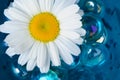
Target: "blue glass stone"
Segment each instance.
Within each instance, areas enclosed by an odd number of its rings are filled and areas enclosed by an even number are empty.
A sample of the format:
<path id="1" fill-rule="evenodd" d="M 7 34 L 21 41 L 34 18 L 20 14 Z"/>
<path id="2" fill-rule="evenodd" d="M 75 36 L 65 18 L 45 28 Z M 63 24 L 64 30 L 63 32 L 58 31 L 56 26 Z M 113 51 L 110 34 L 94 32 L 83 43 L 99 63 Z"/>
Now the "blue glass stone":
<path id="1" fill-rule="evenodd" d="M 89 13 L 89 14 L 84 15 L 82 21 L 83 23 L 83 27 L 86 31 L 86 36 L 85 37 L 86 43 L 91 43 L 89 44 L 94 43 L 98 40 L 99 40 L 103 35 L 105 39 L 106 35 L 105 37 L 106 33 L 107 35 L 105 27 L 101 20 L 97 15 Z"/>
<path id="2" fill-rule="evenodd" d="M 99 43 L 94 43 L 96 44 L 90 45 L 86 44 L 88 45 L 83 45 L 82 48 L 82 52 L 80 57 L 82 65 L 88 66 L 89 67 L 93 67 L 98 65 L 102 65 L 108 58 L 108 51 L 104 45 Z"/>
<path id="3" fill-rule="evenodd" d="M 40 74 L 37 78 L 37 79 L 34 80 L 59 80 L 59 79 L 56 73 L 55 72 L 50 70 L 48 73 L 44 74 Z"/>
<path id="4" fill-rule="evenodd" d="M 104 6 L 103 2 L 100 0 L 80 0 L 79 3 L 79 4 L 81 8 L 82 9 L 83 9 L 85 13 L 90 13 L 88 12 L 94 13 L 102 17 L 104 16 L 105 9 Z"/>

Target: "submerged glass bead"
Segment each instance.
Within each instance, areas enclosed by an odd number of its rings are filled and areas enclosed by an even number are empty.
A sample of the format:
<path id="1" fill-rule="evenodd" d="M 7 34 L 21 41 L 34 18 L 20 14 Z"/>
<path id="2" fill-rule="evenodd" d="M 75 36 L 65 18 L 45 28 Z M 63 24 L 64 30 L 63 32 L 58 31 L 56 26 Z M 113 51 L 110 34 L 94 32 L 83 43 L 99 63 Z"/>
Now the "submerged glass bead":
<path id="1" fill-rule="evenodd" d="M 94 45 L 83 45 L 82 48 L 82 52 L 80 57 L 82 65 L 88 66 L 89 67 L 93 67 L 94 66 L 103 64 L 107 59 L 108 57 L 108 51 L 104 45 L 99 43 L 95 43 Z"/>
<path id="2" fill-rule="evenodd" d="M 83 24 L 83 29 L 84 27 L 87 33 L 86 34 L 85 40 L 87 40 L 84 42 L 89 43 L 91 43 L 89 44 L 94 43 L 102 37 L 105 37 L 103 38 L 107 37 L 106 34 L 107 34 L 106 31 L 105 27 L 101 20 L 97 15 L 93 14 L 89 13 L 91 14 L 88 14 L 84 15 L 82 20 Z M 101 42 L 100 42 L 101 44 L 104 40 Z"/>
<path id="3" fill-rule="evenodd" d="M 104 5 L 102 1 L 100 0 L 80 0 L 79 2 L 80 6 L 84 11 L 86 13 L 90 13 L 88 12 L 94 13 L 102 17 L 103 15 L 104 17 Z"/>
<path id="4" fill-rule="evenodd" d="M 59 79 L 56 73 L 55 72 L 50 70 L 48 73 L 44 74 L 40 74 L 37 78 L 37 79 L 34 80 L 59 80 Z"/>
<path id="5" fill-rule="evenodd" d="M 12 64 L 10 66 L 12 74 L 15 78 L 20 79 L 26 79 L 24 80 L 28 79 L 31 79 L 31 74 L 26 70 L 25 66 L 18 65 L 16 58 L 13 58 L 14 60 Z M 16 57 L 16 56 L 15 55 L 15 57 Z"/>

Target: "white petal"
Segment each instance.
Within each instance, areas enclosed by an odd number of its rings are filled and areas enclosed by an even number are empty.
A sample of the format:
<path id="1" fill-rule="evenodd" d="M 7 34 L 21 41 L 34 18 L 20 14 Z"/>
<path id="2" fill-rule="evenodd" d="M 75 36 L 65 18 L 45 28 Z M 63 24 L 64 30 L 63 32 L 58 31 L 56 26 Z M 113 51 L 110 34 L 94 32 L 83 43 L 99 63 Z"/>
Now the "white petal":
<path id="1" fill-rule="evenodd" d="M 58 20 L 62 20 L 63 18 L 68 17 L 78 12 L 79 10 L 79 6 L 74 4 L 74 5 L 69 6 L 65 8 L 61 11 L 60 11 L 58 15 L 57 13 L 57 16 Z"/>
<path id="2" fill-rule="evenodd" d="M 66 22 L 71 21 L 72 22 L 72 21 L 80 21 L 82 18 L 79 14 L 74 14 L 68 17 L 66 17 L 60 20 L 60 23 L 66 23 Z M 71 21 L 71 20 L 73 20 Z"/>
<path id="3" fill-rule="evenodd" d="M 74 43 L 68 39 L 62 36 L 58 36 L 60 37 L 58 38 L 63 44 L 64 45 L 70 50 L 71 54 L 76 55 L 74 56 L 78 56 L 80 53 L 81 52 L 79 47 Z"/>
<path id="4" fill-rule="evenodd" d="M 86 30 L 82 28 L 77 29 L 75 31 L 81 35 L 79 36 L 85 36 L 86 34 Z"/>
<path id="5" fill-rule="evenodd" d="M 83 10 L 80 9 L 78 13 L 82 16 L 84 15 L 84 14 Z"/>
<path id="6" fill-rule="evenodd" d="M 38 0 L 41 12 L 46 12 L 47 11 L 46 8 L 46 2 L 45 4 L 46 0 Z"/>
<path id="7" fill-rule="evenodd" d="M 26 23 L 22 23 L 17 21 L 8 21 L 4 23 L 5 24 L 0 25 L 0 31 L 6 33 L 13 33 L 13 32 L 26 29 L 27 31 L 27 24 Z"/>
<path id="8" fill-rule="evenodd" d="M 27 69 L 29 71 L 33 69 L 35 65 L 34 63 L 32 63 L 33 61 L 36 60 L 36 57 L 37 57 L 37 48 L 36 47 L 38 47 L 38 43 L 36 42 L 33 45 L 32 47 L 31 50 L 28 50 L 29 51 L 20 55 L 19 59 L 18 59 L 18 63 L 22 65 L 26 64 L 28 62 L 28 64 L 27 64 Z M 32 64 L 33 64 L 33 67 Z M 31 65 L 31 66 L 30 65 Z M 29 67 L 30 66 L 30 67 Z"/>
<path id="9" fill-rule="evenodd" d="M 31 71 L 35 68 L 36 64 L 36 60 L 32 59 L 30 60 L 29 60 L 26 67 L 27 71 Z"/>
<path id="10" fill-rule="evenodd" d="M 74 4 L 75 4 L 76 0 L 70 0 L 68 1 L 66 0 L 66 4 L 64 5 L 68 6 Z"/>
<path id="11" fill-rule="evenodd" d="M 25 5 L 27 5 L 28 9 L 33 13 L 31 14 L 35 15 L 39 13 L 40 13 L 40 8 L 38 2 L 38 0 L 22 0 L 22 2 L 26 3 Z M 25 1 L 26 1 L 27 2 L 25 2 Z"/>
<path id="12" fill-rule="evenodd" d="M 45 44 L 41 43 L 38 47 L 37 58 L 37 64 L 40 69 L 43 67 L 44 67 L 45 63 L 46 65 L 46 60 L 48 55 L 47 54 L 47 49 Z"/>
<path id="13" fill-rule="evenodd" d="M 7 43 L 8 43 L 8 46 L 10 46 L 10 45 L 17 45 L 18 43 L 21 42 L 23 38 L 25 38 L 28 35 L 26 33 L 24 30 L 21 30 L 21 31 L 17 31 L 8 35 L 7 36 L 4 41 Z M 18 36 L 19 35 L 19 37 Z M 15 43 L 13 44 L 13 43 Z M 19 38 L 19 39 L 18 38 Z M 17 42 L 18 41 L 18 42 Z"/>
<path id="14" fill-rule="evenodd" d="M 19 53 L 17 53 L 13 50 L 15 49 L 10 47 L 6 50 L 6 54 L 11 57 L 17 54 Z"/>
<path id="15" fill-rule="evenodd" d="M 37 57 L 38 51 L 39 47 L 38 49 L 40 42 L 36 42 L 38 41 L 34 42 L 34 43 L 31 48 L 29 53 L 29 57 L 28 55 L 29 59 L 36 59 Z"/>
<path id="16" fill-rule="evenodd" d="M 38 48 L 38 50 L 37 54 L 38 52 L 37 57 L 37 65 L 40 69 L 41 73 L 47 73 L 49 71 L 50 63 L 50 56 L 48 54 L 47 48 L 46 44 L 41 43 Z"/>
<path id="17" fill-rule="evenodd" d="M 28 36 L 26 32 L 22 30 L 23 31 L 19 31 L 12 34 L 12 33 L 7 36 L 5 40 L 5 41 L 8 45 L 9 46 L 14 48 L 16 52 L 17 52 L 21 53 L 26 51 L 31 47 L 34 42 L 35 41 L 31 38 L 30 38 L 29 34 Z M 18 37 L 18 35 L 19 35 L 19 36 Z M 23 39 L 24 39 L 24 40 L 23 41 Z"/>
<path id="18" fill-rule="evenodd" d="M 36 13 L 37 15 L 40 11 L 39 7 L 38 2 L 37 0 L 15 0 L 13 4 L 13 8 L 14 7 L 22 11 L 27 14 L 31 17 L 35 15 Z"/>
<path id="19" fill-rule="evenodd" d="M 32 15 L 32 14 L 28 8 L 27 5 L 26 6 L 23 2 L 25 1 L 22 2 L 21 0 L 15 0 L 13 4 L 11 5 L 14 7 L 22 11 L 28 15 L 29 15 L 30 18 Z"/>
<path id="20" fill-rule="evenodd" d="M 77 1 L 75 0 L 68 0 L 70 1 L 64 0 L 55 0 L 55 1 L 52 12 L 55 14 L 59 13 L 59 12 L 68 6 L 69 6 L 75 3 Z"/>
<path id="21" fill-rule="evenodd" d="M 65 37 L 69 38 L 70 39 L 77 39 L 81 36 L 79 34 L 73 31 L 65 31 L 67 30 L 63 31 L 61 30 L 60 34 L 64 36 Z"/>
<path id="22" fill-rule="evenodd" d="M 54 0 L 45 0 L 45 3 L 46 11 L 51 11 L 54 3 Z"/>
<path id="23" fill-rule="evenodd" d="M 83 39 L 79 36 L 81 35 L 74 31 L 62 31 L 60 32 L 61 36 L 63 36 L 69 39 L 75 43 L 75 44 L 79 44 L 80 46 L 83 42 Z"/>
<path id="24" fill-rule="evenodd" d="M 30 51 L 28 56 L 29 60 L 27 64 L 27 70 L 29 71 L 33 70 L 37 63 L 37 55 L 39 47 L 40 42 L 35 42 L 32 47 Z"/>
<path id="25" fill-rule="evenodd" d="M 59 14 L 57 13 L 61 11 L 62 8 L 63 10 L 63 5 L 65 1 L 66 0 L 55 0 L 55 2 L 52 9 L 52 13 L 55 15 Z"/>
<path id="26" fill-rule="evenodd" d="M 70 29 L 74 30 L 72 29 L 77 29 L 81 27 L 82 23 L 79 21 L 69 21 L 71 22 L 61 23 L 60 25 L 60 29 L 64 30 L 65 29 L 72 30 Z"/>
<path id="27" fill-rule="evenodd" d="M 7 9 L 5 9 L 4 13 L 6 17 L 10 19 L 11 20 L 15 20 L 24 22 L 28 23 L 30 19 L 26 14 L 23 14 L 25 13 L 15 8 L 10 7 Z"/>
<path id="28" fill-rule="evenodd" d="M 46 60 L 45 64 L 46 63 L 43 68 L 42 66 L 40 69 L 41 73 L 47 73 L 49 71 L 50 63 L 50 56 L 47 56 Z"/>
<path id="29" fill-rule="evenodd" d="M 50 57 L 51 60 L 54 66 L 60 66 L 61 63 L 60 62 L 59 53 L 57 48 L 55 44 L 55 43 L 50 42 L 48 45 L 48 49 Z"/>
<path id="30" fill-rule="evenodd" d="M 72 55 L 71 55 L 69 50 L 58 40 L 55 41 L 55 42 L 58 47 L 60 52 L 59 51 L 60 55 L 64 61 L 65 63 L 69 64 L 69 65 L 73 63 L 73 59 Z"/>
<path id="31" fill-rule="evenodd" d="M 81 38 L 76 39 L 72 40 L 74 43 L 81 45 L 83 43 L 83 39 Z"/>
<path id="32" fill-rule="evenodd" d="M 28 57 L 29 53 L 28 52 L 24 52 L 26 53 L 22 53 L 19 57 L 18 60 L 18 64 L 22 65 L 22 66 L 26 64 L 29 59 Z"/>

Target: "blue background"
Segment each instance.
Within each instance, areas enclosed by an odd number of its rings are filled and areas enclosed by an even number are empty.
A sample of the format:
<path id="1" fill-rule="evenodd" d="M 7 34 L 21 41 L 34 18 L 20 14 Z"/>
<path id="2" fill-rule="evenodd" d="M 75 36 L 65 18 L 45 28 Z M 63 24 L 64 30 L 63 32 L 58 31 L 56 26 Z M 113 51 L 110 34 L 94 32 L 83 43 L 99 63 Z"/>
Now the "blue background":
<path id="1" fill-rule="evenodd" d="M 68 80 L 92 80 L 91 77 L 94 76 L 95 80 L 120 80 L 120 5 L 119 7 L 120 3 L 120 0 L 105 0 L 103 1 L 104 3 L 106 8 L 105 9 L 105 16 L 103 18 L 103 22 L 107 28 L 108 32 L 108 40 L 106 44 L 107 49 L 108 47 L 109 53 L 109 58 L 107 62 L 103 65 L 99 67 L 95 68 L 91 70 L 92 72 L 88 73 L 90 72 L 83 72 L 83 74 L 78 72 L 77 72 L 74 74 L 71 73 L 69 76 L 73 76 Z M 12 74 L 11 70 L 10 65 L 11 67 L 11 59 L 5 54 L 5 50 L 8 48 L 4 46 L 3 39 L 4 39 L 6 35 L 1 33 L 0 34 L 0 80 L 19 80 Z M 4 15 L 3 14 L 3 10 L 8 7 L 9 3 L 13 0 L 0 0 L 0 24 L 2 24 L 6 19 Z M 86 78 L 83 78 L 84 77 Z"/>

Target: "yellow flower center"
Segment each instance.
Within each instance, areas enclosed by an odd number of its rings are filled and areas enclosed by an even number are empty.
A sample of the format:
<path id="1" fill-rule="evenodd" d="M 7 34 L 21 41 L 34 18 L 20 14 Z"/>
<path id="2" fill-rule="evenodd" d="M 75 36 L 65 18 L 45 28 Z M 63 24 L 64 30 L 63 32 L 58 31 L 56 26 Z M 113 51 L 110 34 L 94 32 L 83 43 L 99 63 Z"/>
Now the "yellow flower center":
<path id="1" fill-rule="evenodd" d="M 29 26 L 29 30 L 31 35 L 34 39 L 45 43 L 55 40 L 59 34 L 60 30 L 59 26 L 59 22 L 54 15 L 48 12 L 45 12 L 38 14 L 34 16 L 30 22 Z"/>

